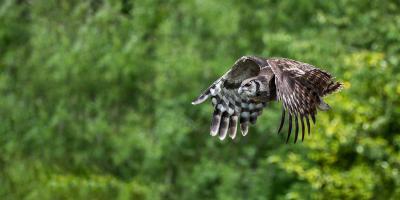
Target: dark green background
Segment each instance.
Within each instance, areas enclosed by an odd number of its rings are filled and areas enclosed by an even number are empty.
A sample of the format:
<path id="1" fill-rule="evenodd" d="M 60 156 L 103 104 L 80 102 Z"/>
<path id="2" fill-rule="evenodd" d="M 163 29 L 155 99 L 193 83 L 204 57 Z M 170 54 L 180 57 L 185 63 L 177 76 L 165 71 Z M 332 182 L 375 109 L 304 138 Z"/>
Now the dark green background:
<path id="1" fill-rule="evenodd" d="M 362 0 L 312 1 L 271 0 L 227 1 L 203 0 L 121 0 L 117 1 L 43 0 L 3 0 L 0 4 L 0 199 L 248 199 L 400 199 L 400 67 L 400 1 Z M 333 74 L 346 85 L 343 90 L 326 98 L 333 110 L 319 113 L 311 136 L 307 136 L 304 142 L 284 144 L 285 134 L 277 135 L 281 109 L 278 103 L 271 104 L 247 136 L 221 142 L 208 134 L 212 108 L 208 102 L 200 106 L 192 106 L 191 101 L 212 82 L 224 73 L 241 55 L 251 55 L 287 57 L 313 64 Z"/>

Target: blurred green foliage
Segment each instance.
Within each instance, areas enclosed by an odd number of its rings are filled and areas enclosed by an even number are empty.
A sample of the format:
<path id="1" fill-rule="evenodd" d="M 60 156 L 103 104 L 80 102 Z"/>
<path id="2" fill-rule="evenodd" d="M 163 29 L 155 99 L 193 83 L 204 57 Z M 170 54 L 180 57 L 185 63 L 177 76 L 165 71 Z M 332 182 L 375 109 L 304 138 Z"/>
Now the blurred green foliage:
<path id="1" fill-rule="evenodd" d="M 0 199 L 282 199 L 400 199 L 400 67 L 400 3 L 396 0 L 279 1 L 273 0 L 225 1 L 203 0 L 120 0 L 116 1 L 96 0 L 85 1 L 71 0 L 46 1 L 42 0 L 2 0 L 0 7 Z M 189 103 L 214 80 L 224 73 L 238 57 L 249 54 L 292 58 L 313 64 L 331 72 L 346 84 L 344 91 L 326 98 L 333 110 L 319 114 L 317 124 L 304 142 L 297 144 L 284 144 L 285 134 L 276 135 L 280 117 L 280 106 L 276 103 L 269 107 L 248 136 L 222 142 L 208 135 L 212 107 L 207 105 L 194 107 Z"/>

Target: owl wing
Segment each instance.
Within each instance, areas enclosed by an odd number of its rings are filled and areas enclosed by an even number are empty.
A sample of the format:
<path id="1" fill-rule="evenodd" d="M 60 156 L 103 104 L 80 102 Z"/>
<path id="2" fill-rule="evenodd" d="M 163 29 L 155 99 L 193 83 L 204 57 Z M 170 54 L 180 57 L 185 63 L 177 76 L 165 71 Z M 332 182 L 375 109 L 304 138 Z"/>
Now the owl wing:
<path id="1" fill-rule="evenodd" d="M 342 87 L 341 83 L 334 81 L 332 76 L 328 73 L 314 67 L 314 66 L 304 63 L 284 58 L 274 58 L 266 60 L 267 61 L 275 75 L 275 81 L 278 100 L 283 103 L 282 117 L 278 133 L 280 132 L 284 124 L 285 118 L 285 112 L 287 112 L 289 124 L 288 134 L 286 142 L 289 140 L 292 128 L 292 122 L 294 119 L 295 129 L 295 137 L 294 142 L 298 141 L 297 140 L 299 128 L 299 122 L 300 120 L 302 131 L 302 140 L 304 140 L 304 133 L 305 131 L 304 120 L 306 123 L 309 135 L 310 133 L 310 126 L 309 117 L 315 124 L 315 117 L 317 113 L 317 108 L 324 110 L 330 109 L 329 107 L 322 99 L 323 96 L 338 90 Z"/>
<path id="2" fill-rule="evenodd" d="M 210 130 L 211 135 L 214 136 L 218 135 L 221 140 L 225 139 L 226 135 L 229 135 L 233 139 L 235 138 L 237 130 L 237 125 L 239 121 L 242 134 L 247 135 L 249 122 L 254 124 L 261 113 L 266 104 L 265 102 L 255 102 L 249 99 L 245 99 L 239 95 L 238 90 L 243 80 L 258 76 L 262 68 L 267 65 L 266 59 L 254 56 L 243 56 L 235 62 L 230 70 L 217 80 L 196 99 L 191 103 L 195 105 L 203 102 L 210 97 L 211 97 L 214 110 Z"/>

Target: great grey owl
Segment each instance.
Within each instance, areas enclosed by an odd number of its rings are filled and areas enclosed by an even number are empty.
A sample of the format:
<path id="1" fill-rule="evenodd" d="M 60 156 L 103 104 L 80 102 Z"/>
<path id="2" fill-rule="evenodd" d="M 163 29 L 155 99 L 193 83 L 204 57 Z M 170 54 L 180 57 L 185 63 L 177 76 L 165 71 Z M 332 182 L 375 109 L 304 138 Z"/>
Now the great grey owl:
<path id="1" fill-rule="evenodd" d="M 328 104 L 323 101 L 322 97 L 332 93 L 338 91 L 342 88 L 342 83 L 334 81 L 334 78 L 330 74 L 315 67 L 309 64 L 285 58 L 270 58 L 266 59 L 255 56 L 243 56 L 235 62 L 232 68 L 217 80 L 196 99 L 191 103 L 195 105 L 203 102 L 210 97 L 214 108 L 210 131 L 212 136 L 218 135 L 221 140 L 225 139 L 228 134 L 233 140 L 236 136 L 238 121 L 243 137 L 248 133 L 249 123 L 255 124 L 258 117 L 269 102 L 274 101 L 282 102 L 283 106 L 281 120 L 278 132 L 279 133 L 284 125 L 286 112 L 288 116 L 288 132 L 286 143 L 288 142 L 292 129 L 293 120 L 295 127 L 295 135 L 294 142 L 296 143 L 299 131 L 299 122 L 301 125 L 302 140 L 304 140 L 305 128 L 305 124 L 310 135 L 310 118 L 315 124 L 315 117 L 317 113 L 317 109 L 324 111 L 330 108 Z"/>

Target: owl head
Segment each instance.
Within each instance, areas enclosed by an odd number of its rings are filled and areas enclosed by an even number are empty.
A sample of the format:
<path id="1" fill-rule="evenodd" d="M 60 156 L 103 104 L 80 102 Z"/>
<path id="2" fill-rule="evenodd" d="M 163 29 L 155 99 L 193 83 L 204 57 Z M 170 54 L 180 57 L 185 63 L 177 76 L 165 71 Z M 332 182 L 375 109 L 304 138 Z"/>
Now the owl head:
<path id="1" fill-rule="evenodd" d="M 254 79 L 247 79 L 242 82 L 238 90 L 238 93 L 243 96 L 250 97 L 254 97 L 260 89 L 261 85 L 262 84 L 260 80 Z"/>
<path id="2" fill-rule="evenodd" d="M 275 91 L 274 82 L 272 79 L 270 80 L 266 77 L 262 76 L 257 77 L 244 80 L 238 90 L 238 93 L 243 97 L 252 99 L 255 98 L 261 97 L 266 98 L 270 98 L 274 96 Z"/>

